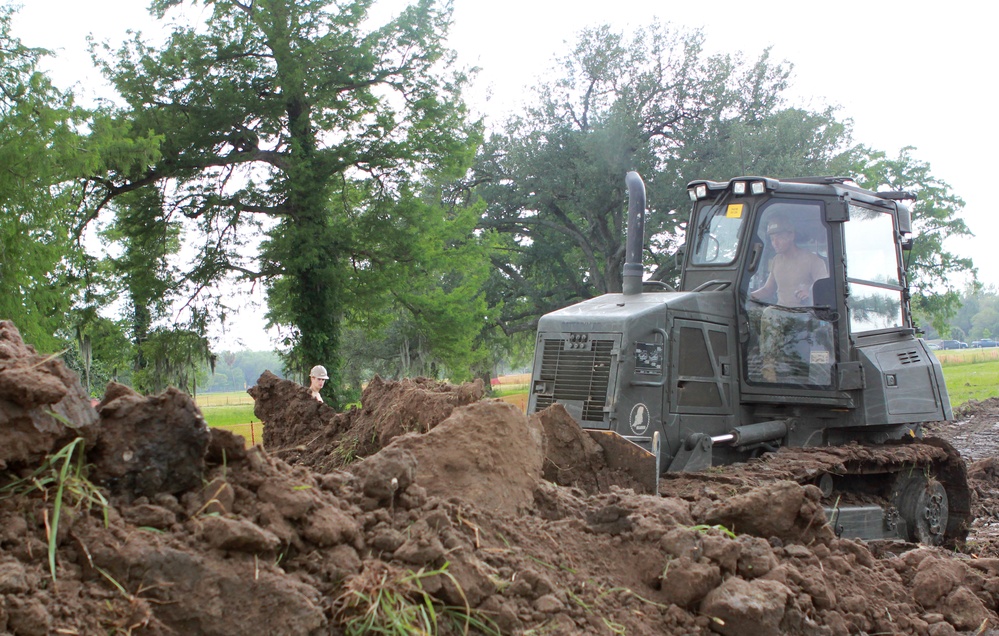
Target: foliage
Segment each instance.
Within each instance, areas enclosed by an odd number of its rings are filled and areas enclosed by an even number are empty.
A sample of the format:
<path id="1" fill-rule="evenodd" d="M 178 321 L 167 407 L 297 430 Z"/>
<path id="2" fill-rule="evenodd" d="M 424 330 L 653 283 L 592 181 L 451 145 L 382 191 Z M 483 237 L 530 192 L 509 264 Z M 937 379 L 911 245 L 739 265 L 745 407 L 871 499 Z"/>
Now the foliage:
<path id="1" fill-rule="evenodd" d="M 207 364 L 210 369 L 214 368 L 215 355 L 210 351 L 208 340 L 196 332 L 170 329 L 157 329 L 151 332 L 141 347 L 141 357 L 150 362 L 145 368 L 136 370 L 133 376 L 133 387 L 138 391 L 148 393 L 159 393 L 171 385 L 191 394 L 196 396 L 198 384 L 207 380 L 207 374 L 202 369 L 202 363 Z"/>
<path id="2" fill-rule="evenodd" d="M 71 346 L 63 356 L 64 362 L 80 376 L 82 384 L 87 394 L 93 397 L 98 397 L 102 395 L 107 384 L 112 381 L 131 383 L 131 369 L 135 354 L 135 348 L 127 337 L 128 330 L 126 325 L 100 316 L 94 313 L 78 326 L 76 336 Z"/>
<path id="3" fill-rule="evenodd" d="M 978 273 L 971 259 L 951 252 L 944 248 L 945 239 L 955 236 L 970 236 L 971 232 L 961 217 L 964 201 L 953 192 L 949 185 L 932 174 L 928 163 L 914 158 L 914 148 L 904 147 L 896 158 L 889 158 L 884 152 L 872 150 L 862 145 L 854 149 L 848 158 L 847 168 L 861 186 L 873 190 L 899 190 L 913 192 L 918 197 L 912 209 L 914 244 L 907 257 L 906 269 L 910 282 L 913 310 L 931 321 L 936 331 L 945 332 L 948 320 L 955 315 L 960 305 L 961 274 L 969 273 L 974 281 Z"/>
<path id="4" fill-rule="evenodd" d="M 420 375 L 459 382 L 472 378 L 473 369 L 487 359 L 488 351 L 482 342 L 482 331 L 489 322 L 489 312 L 482 288 L 489 274 L 486 246 L 474 233 L 480 206 L 465 206 L 444 200 L 445 194 L 438 192 L 438 199 L 406 197 L 399 205 L 424 210 L 405 217 L 421 221 L 406 230 L 415 234 L 403 253 L 397 252 L 394 262 L 382 268 L 376 281 L 373 275 L 364 291 L 365 297 L 351 304 L 363 310 L 350 312 L 344 342 L 345 359 L 344 374 L 347 386 L 359 393 L 361 383 L 376 374 L 392 378 Z"/>
<path id="5" fill-rule="evenodd" d="M 80 202 L 87 197 L 87 188 L 80 189 L 80 179 L 111 166 L 142 163 L 154 158 L 157 141 L 139 133 L 122 142 L 123 128 L 112 124 L 101 113 L 88 111 L 75 105 L 71 93 L 59 91 L 37 67 L 48 51 L 26 48 L 10 32 L 11 6 L 0 6 L 0 167 L 0 287 L 0 316 L 15 322 L 25 340 L 44 352 L 62 348 L 75 337 L 80 347 L 81 359 L 89 364 L 86 321 L 96 319 L 96 309 L 110 298 L 93 296 L 94 280 L 106 280 L 108 274 L 83 248 L 80 229 L 88 219 Z M 83 311 L 70 312 L 75 305 Z"/>
<path id="6" fill-rule="evenodd" d="M 211 391 L 237 391 L 245 397 L 246 389 L 254 385 L 264 371 L 270 371 L 279 377 L 285 377 L 282 362 L 278 354 L 272 351 L 223 351 L 217 355 L 214 370 L 202 384 L 202 392 Z"/>
<path id="7" fill-rule="evenodd" d="M 926 328 L 925 339 L 958 339 L 969 343 L 982 339 L 995 339 L 995 335 L 999 333 L 999 291 L 992 286 L 980 287 L 972 282 L 960 293 L 958 300 L 958 309 L 941 331 L 931 326 Z"/>
<path id="8" fill-rule="evenodd" d="M 194 319 L 190 326 L 200 333 L 201 319 L 225 319 L 227 300 L 212 290 L 233 275 L 264 284 L 268 292 L 268 320 L 282 328 L 288 372 L 302 376 L 316 361 L 325 365 L 333 376 L 324 391 L 329 402 L 336 404 L 342 328 L 349 314 L 367 311 L 362 302 L 394 291 L 403 294 L 413 284 L 399 275 L 399 261 L 416 270 L 421 258 L 410 246 L 423 225 L 441 212 L 433 206 L 412 205 L 420 181 L 457 176 L 469 162 L 479 134 L 466 121 L 460 92 L 467 79 L 451 68 L 451 54 L 443 48 L 451 7 L 419 0 L 386 24 L 369 29 L 367 0 L 332 5 L 324 0 L 264 0 L 254 3 L 220 0 L 201 2 L 207 14 L 206 25 L 176 26 L 163 48 L 155 50 L 137 37 L 104 63 L 104 71 L 130 106 L 121 116 L 133 129 L 166 134 L 160 160 L 141 170 L 118 169 L 102 180 L 104 200 L 156 183 L 162 186 L 165 210 L 178 210 L 198 226 L 200 239 L 192 266 L 180 273 Z M 152 9 L 163 19 L 179 2 L 156 0 Z M 255 261 L 254 244 L 259 231 L 265 232 Z"/>
<path id="9" fill-rule="evenodd" d="M 73 241 L 73 194 L 68 185 L 73 169 L 78 136 L 74 128 L 82 113 L 74 107 L 71 95 L 58 91 L 38 68 L 39 61 L 48 51 L 26 48 L 10 32 L 11 7 L 0 5 L 0 168 L 0 317 L 14 321 L 25 340 L 43 351 L 52 351 L 62 347 L 66 339 L 56 336 L 71 305 L 78 283 L 72 275 L 71 264 L 81 253 Z"/>
<path id="10" fill-rule="evenodd" d="M 120 195 L 115 201 L 115 216 L 113 222 L 99 235 L 106 245 L 116 244 L 121 249 L 121 256 L 108 256 L 107 267 L 116 292 L 119 288 L 126 301 L 125 312 L 126 330 L 131 336 L 134 354 L 133 365 L 135 370 L 141 372 L 151 363 L 146 354 L 153 348 L 146 345 L 156 323 L 164 320 L 177 293 L 175 281 L 177 274 L 176 268 L 170 264 L 170 259 L 180 251 L 181 224 L 164 212 L 162 193 L 152 185 Z M 83 328 L 87 328 L 87 321 L 83 321 Z"/>
<path id="11" fill-rule="evenodd" d="M 646 179 L 649 208 L 645 224 L 646 245 L 645 262 L 654 279 L 675 281 L 678 271 L 674 254 L 684 235 L 687 181 L 693 178 L 730 178 L 746 171 L 795 175 L 818 169 L 847 146 L 849 128 L 833 119 L 832 111 L 817 113 L 781 107 L 790 65 L 771 61 L 766 51 L 752 64 L 732 55 L 705 56 L 701 31 L 680 32 L 656 23 L 627 38 L 604 27 L 584 30 L 562 64 L 561 77 L 538 88 L 537 104 L 492 137 L 480 154 L 474 174 L 475 192 L 488 203 L 480 225 L 496 233 L 493 256 L 495 270 L 487 289 L 491 304 L 502 309 L 500 324 L 507 334 L 533 329 L 540 314 L 585 298 L 620 290 L 625 253 L 626 196 L 624 174 L 635 169 Z"/>

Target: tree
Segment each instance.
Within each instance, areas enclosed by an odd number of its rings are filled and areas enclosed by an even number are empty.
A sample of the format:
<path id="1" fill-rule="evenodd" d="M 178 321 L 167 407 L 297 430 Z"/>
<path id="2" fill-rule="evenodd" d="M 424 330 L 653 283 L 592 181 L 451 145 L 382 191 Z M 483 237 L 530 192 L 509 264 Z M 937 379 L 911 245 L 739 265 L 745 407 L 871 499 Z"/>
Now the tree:
<path id="1" fill-rule="evenodd" d="M 397 252 L 393 263 L 382 268 L 379 277 L 370 277 L 367 298 L 354 304 L 365 309 L 349 313 L 347 336 L 344 342 L 346 379 L 352 393 L 359 395 L 362 382 L 375 374 L 395 378 L 417 375 L 460 381 L 469 380 L 488 359 L 488 350 L 483 339 L 483 330 L 492 323 L 483 288 L 489 275 L 488 242 L 475 235 L 475 226 L 481 212 L 481 204 L 469 205 L 448 189 L 425 182 L 422 197 L 405 197 L 399 204 L 424 208 L 423 212 L 405 214 L 406 218 L 421 220 L 420 224 L 407 228 L 414 236 L 404 252 Z"/>
<path id="2" fill-rule="evenodd" d="M 10 34 L 11 7 L 0 5 L 0 318 L 13 320 L 25 340 L 45 352 L 66 346 L 67 338 L 56 336 L 72 303 L 77 286 L 70 269 L 71 261 L 80 253 L 73 241 L 73 196 L 67 185 L 72 173 L 73 154 L 79 140 L 74 127 L 82 112 L 74 108 L 71 95 L 58 91 L 37 67 L 46 50 L 26 48 Z"/>
<path id="3" fill-rule="evenodd" d="M 498 233 L 490 291 L 491 304 L 502 308 L 501 324 L 507 333 L 533 329 L 540 314 L 585 298 L 620 290 L 625 253 L 626 198 L 624 175 L 634 169 L 645 177 L 648 193 L 645 264 L 654 279 L 674 281 L 678 272 L 675 252 L 682 239 L 687 207 L 686 182 L 694 178 L 729 178 L 754 171 L 795 176 L 822 166 L 847 147 L 849 127 L 834 120 L 832 111 L 817 113 L 783 108 L 782 96 L 791 66 L 773 63 L 766 51 L 751 65 L 732 55 L 704 56 L 700 31 L 681 32 L 656 23 L 628 38 L 603 27 L 583 31 L 562 64 L 561 77 L 539 87 L 536 105 L 492 137 L 480 154 L 474 177 L 475 190 L 488 204 L 480 226 Z"/>
<path id="4" fill-rule="evenodd" d="M 127 337 L 128 327 L 113 320 L 97 315 L 87 315 L 77 326 L 76 338 L 71 349 L 63 356 L 66 363 L 80 375 L 82 384 L 88 395 L 101 396 L 107 384 L 112 381 L 129 383 L 131 379 L 131 369 L 134 356 L 134 347 Z M 88 312 L 79 312 L 80 316 Z"/>
<path id="5" fill-rule="evenodd" d="M 167 209 L 176 209 L 198 224 L 203 239 L 192 267 L 181 274 L 189 286 L 187 305 L 200 316 L 225 315 L 226 299 L 209 291 L 231 274 L 264 284 L 268 292 L 268 320 L 284 330 L 288 366 L 303 377 L 311 364 L 324 363 L 333 375 L 324 392 L 335 404 L 341 333 L 347 312 L 363 310 L 352 303 L 369 296 L 369 278 L 385 281 L 380 271 L 391 266 L 397 253 L 406 253 L 421 215 L 437 213 L 432 207 L 407 205 L 414 182 L 436 176 L 461 174 L 478 140 L 477 128 L 466 123 L 460 92 L 467 78 L 451 68 L 451 55 L 443 46 L 451 8 L 420 0 L 383 27 L 364 30 L 371 0 L 357 0 L 338 5 L 318 0 L 215 0 L 202 3 L 210 13 L 206 26 L 177 27 L 160 51 L 147 46 L 138 36 L 104 63 L 104 71 L 127 102 L 132 129 L 163 133 L 162 158 L 141 170 L 113 172 L 95 181 L 104 187 L 95 210 L 113 198 L 155 183 L 163 184 Z M 258 229 L 266 234 L 257 259 L 250 258 L 249 242 Z M 152 7 L 160 19 L 179 1 L 156 0 Z"/>
<path id="6" fill-rule="evenodd" d="M 148 393 L 158 393 L 172 385 L 196 397 L 198 384 L 204 384 L 214 369 L 216 356 L 211 352 L 207 339 L 196 332 L 170 329 L 154 329 L 147 337 L 142 346 L 144 359 L 148 361 L 147 365 L 133 374 L 133 385 L 136 390 Z M 208 373 L 203 370 L 204 364 L 209 367 Z"/>

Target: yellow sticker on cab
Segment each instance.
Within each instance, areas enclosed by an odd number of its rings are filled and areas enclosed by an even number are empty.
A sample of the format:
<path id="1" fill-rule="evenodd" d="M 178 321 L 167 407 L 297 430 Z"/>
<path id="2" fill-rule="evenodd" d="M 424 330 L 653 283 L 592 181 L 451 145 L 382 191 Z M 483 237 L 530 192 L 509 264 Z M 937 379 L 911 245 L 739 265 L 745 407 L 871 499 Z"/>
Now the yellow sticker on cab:
<path id="1" fill-rule="evenodd" d="M 743 214 L 744 204 L 740 203 L 730 204 L 727 206 L 726 215 L 727 218 L 741 218 Z"/>

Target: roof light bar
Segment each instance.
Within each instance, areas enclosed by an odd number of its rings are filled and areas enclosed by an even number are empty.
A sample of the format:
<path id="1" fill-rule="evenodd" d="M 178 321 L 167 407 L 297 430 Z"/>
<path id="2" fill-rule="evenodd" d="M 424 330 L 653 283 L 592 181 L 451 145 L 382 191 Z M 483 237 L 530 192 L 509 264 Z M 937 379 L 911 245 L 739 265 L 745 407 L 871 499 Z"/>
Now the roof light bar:
<path id="1" fill-rule="evenodd" d="M 700 199 L 706 198 L 707 194 L 707 186 L 704 184 L 699 184 L 694 187 L 688 189 L 689 196 L 692 201 L 696 201 Z"/>

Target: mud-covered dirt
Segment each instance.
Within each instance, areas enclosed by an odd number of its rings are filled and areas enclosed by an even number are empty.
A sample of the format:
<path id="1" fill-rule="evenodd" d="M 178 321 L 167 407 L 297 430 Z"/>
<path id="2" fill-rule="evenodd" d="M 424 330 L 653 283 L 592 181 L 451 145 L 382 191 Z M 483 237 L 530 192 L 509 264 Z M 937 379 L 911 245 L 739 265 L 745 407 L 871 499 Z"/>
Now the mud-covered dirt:
<path id="1" fill-rule="evenodd" d="M 705 480 L 680 496 L 636 494 L 631 476 L 607 466 L 600 450 L 558 406 L 529 418 L 508 403 L 484 398 L 482 385 L 456 386 L 424 380 L 372 381 L 362 397 L 362 408 L 339 414 L 311 399 L 305 389 L 265 373 L 252 390 L 258 416 L 266 422 L 264 447 L 245 449 L 242 439 L 207 427 L 190 400 L 176 391 L 146 398 L 114 385 L 94 410 L 60 360 L 44 358 L 22 343 L 12 324 L 0 326 L 0 634 L 371 634 L 360 621 L 380 616 L 368 601 L 407 599 L 410 607 L 435 606 L 439 633 L 564 634 L 912 634 L 999 633 L 999 545 L 990 533 L 999 521 L 995 500 L 999 475 L 992 429 L 999 420 L 999 403 L 987 402 L 932 430 L 967 454 L 974 518 L 965 550 L 948 550 L 903 544 L 875 549 L 861 542 L 836 538 L 825 522 L 817 488 L 774 477 L 727 493 L 724 484 Z M 63 462 L 67 445 L 85 454 Z"/>

